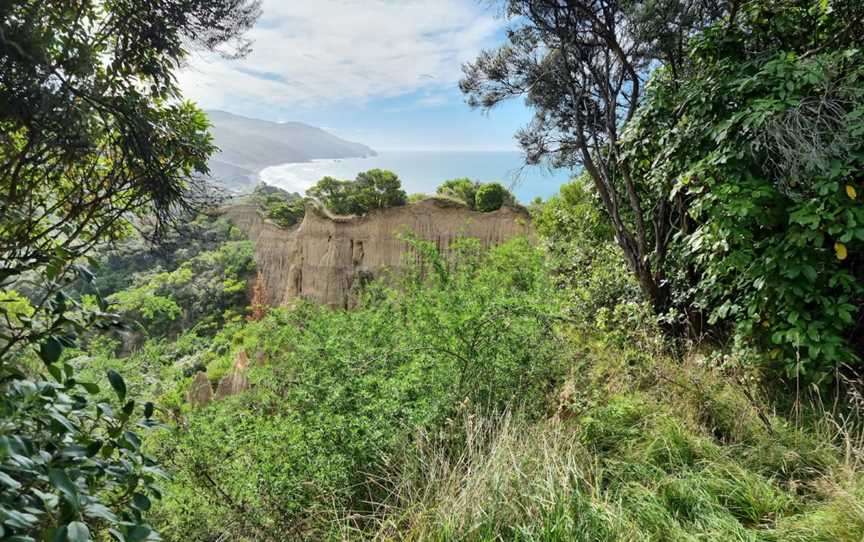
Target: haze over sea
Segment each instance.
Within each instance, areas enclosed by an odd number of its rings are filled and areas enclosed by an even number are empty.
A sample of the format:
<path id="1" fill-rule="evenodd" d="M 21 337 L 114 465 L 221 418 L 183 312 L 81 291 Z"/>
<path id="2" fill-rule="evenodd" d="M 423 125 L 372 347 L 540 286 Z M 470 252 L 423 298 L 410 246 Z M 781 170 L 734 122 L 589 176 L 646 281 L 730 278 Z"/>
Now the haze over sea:
<path id="1" fill-rule="evenodd" d="M 538 166 L 524 166 L 523 155 L 518 151 L 465 151 L 443 150 L 383 150 L 376 157 L 332 160 L 319 160 L 303 163 L 291 163 L 266 168 L 259 175 L 264 182 L 292 192 L 302 193 L 326 175 L 341 179 L 352 179 L 360 172 L 375 168 L 391 170 L 400 177 L 403 187 L 409 194 L 418 193 L 434 194 L 437 186 L 446 180 L 459 177 L 465 177 L 483 182 L 498 181 L 511 190 L 521 202 L 527 203 L 539 196 L 545 199 L 557 192 L 561 184 L 567 182 L 573 174 L 570 170 L 553 170 Z"/>

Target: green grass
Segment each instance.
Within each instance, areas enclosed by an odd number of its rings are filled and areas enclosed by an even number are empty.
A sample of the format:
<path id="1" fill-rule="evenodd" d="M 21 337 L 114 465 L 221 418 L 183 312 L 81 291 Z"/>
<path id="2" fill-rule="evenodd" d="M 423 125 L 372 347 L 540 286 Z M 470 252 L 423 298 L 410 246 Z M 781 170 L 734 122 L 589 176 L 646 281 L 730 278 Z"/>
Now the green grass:
<path id="1" fill-rule="evenodd" d="M 436 445 L 421 446 L 413 460 L 421 466 L 395 476 L 397 491 L 385 514 L 373 521 L 376 529 L 345 530 L 345 538 L 389 540 L 440 540 L 731 541 L 860 541 L 864 536 L 864 478 L 855 457 L 861 457 L 860 441 L 841 431 L 828 432 L 813 425 L 796 427 L 780 416 L 769 416 L 770 432 L 755 410 L 742 390 L 706 369 L 677 364 L 661 358 L 653 362 L 653 370 L 675 376 L 660 379 L 648 389 L 621 389 L 596 402 L 597 387 L 612 383 L 620 364 L 604 362 L 608 351 L 587 353 L 593 376 L 572 387 L 569 402 L 581 402 L 574 395 L 584 394 L 589 405 L 579 415 L 525 424 L 510 417 L 493 421 L 471 423 L 482 428 L 473 439 L 485 442 L 473 453 L 454 460 L 441 456 Z M 718 431 L 717 412 L 737 411 L 735 426 Z M 832 417 L 823 413 L 823 423 Z"/>

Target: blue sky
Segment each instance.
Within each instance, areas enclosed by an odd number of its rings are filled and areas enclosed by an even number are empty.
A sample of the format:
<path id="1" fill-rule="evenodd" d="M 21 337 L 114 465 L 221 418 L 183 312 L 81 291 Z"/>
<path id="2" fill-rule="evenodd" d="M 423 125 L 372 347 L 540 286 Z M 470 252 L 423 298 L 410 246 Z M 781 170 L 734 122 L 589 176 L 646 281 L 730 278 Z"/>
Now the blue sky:
<path id="1" fill-rule="evenodd" d="M 249 36 L 254 42 L 253 51 L 247 58 L 231 61 L 208 55 L 196 54 L 179 77 L 185 95 L 206 109 L 221 109 L 243 115 L 277 121 L 296 120 L 322 127 L 338 135 L 382 149 L 395 148 L 428 149 L 516 149 L 513 134 L 531 118 L 521 101 L 509 102 L 488 115 L 467 107 L 457 87 L 462 63 L 473 59 L 480 50 L 502 43 L 504 23 L 486 3 L 474 0 L 321 0 L 298 2 L 264 0 L 262 17 Z"/>

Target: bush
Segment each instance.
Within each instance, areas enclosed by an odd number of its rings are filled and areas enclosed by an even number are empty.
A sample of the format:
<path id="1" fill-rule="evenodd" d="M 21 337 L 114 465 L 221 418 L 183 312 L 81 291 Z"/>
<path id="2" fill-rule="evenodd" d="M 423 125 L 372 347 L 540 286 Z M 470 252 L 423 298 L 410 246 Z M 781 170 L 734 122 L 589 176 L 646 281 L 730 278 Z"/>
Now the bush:
<path id="1" fill-rule="evenodd" d="M 864 348 L 860 342 L 864 296 L 864 210 L 860 193 L 864 184 L 864 54 L 859 47 L 861 27 L 849 33 L 846 20 L 861 17 L 858 4 L 813 1 L 776 11 L 769 3 L 751 2 L 732 25 L 724 21 L 691 40 L 691 60 L 683 82 L 666 69 L 655 73 L 644 104 L 628 130 L 628 152 L 634 173 L 648 189 L 686 206 L 686 222 L 666 261 L 684 281 L 671 280 L 678 299 L 703 312 L 716 331 L 730 329 L 738 347 L 788 381 L 830 382 L 841 366 L 859 366 Z"/>
<path id="2" fill-rule="evenodd" d="M 298 193 L 290 193 L 277 187 L 270 186 L 265 183 L 260 183 L 253 192 L 253 196 L 267 216 L 283 228 L 289 228 L 302 220 L 305 214 L 305 200 Z"/>
<path id="3" fill-rule="evenodd" d="M 451 197 L 464 202 L 470 209 L 475 210 L 476 206 L 475 197 L 477 189 L 482 185 L 478 182 L 465 178 L 458 178 L 446 181 L 437 188 L 436 192 L 440 195 Z"/>
<path id="4" fill-rule="evenodd" d="M 184 262 L 174 271 L 162 272 L 158 269 L 149 273 L 139 273 L 133 286 L 115 293 L 108 298 L 122 314 L 142 325 L 149 336 L 176 335 L 197 324 L 206 324 L 216 329 L 225 323 L 226 311 L 242 312 L 247 304 L 247 284 L 255 272 L 252 244 L 248 241 L 230 241 L 224 243 L 215 250 L 204 252 Z"/>
<path id="5" fill-rule="evenodd" d="M 490 212 L 500 209 L 505 202 L 507 198 L 508 191 L 503 186 L 498 183 L 489 183 L 481 185 L 477 190 L 475 197 L 476 210 L 483 212 Z"/>
<path id="6" fill-rule="evenodd" d="M 603 320 L 631 302 L 639 302 L 642 298 L 638 285 L 624 263 L 622 252 L 615 241 L 612 229 L 594 196 L 590 178 L 584 175 L 560 187 L 559 193 L 533 211 L 534 224 L 548 254 L 552 273 L 559 286 L 570 294 L 570 314 L 585 327 L 590 328 L 598 325 L 598 318 L 603 312 Z"/>

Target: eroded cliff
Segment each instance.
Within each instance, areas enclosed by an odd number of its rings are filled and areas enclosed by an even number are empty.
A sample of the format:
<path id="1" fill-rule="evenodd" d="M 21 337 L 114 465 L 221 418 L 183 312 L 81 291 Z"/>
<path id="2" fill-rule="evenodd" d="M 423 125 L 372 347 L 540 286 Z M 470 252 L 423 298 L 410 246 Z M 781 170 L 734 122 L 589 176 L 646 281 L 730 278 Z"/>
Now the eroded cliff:
<path id="1" fill-rule="evenodd" d="M 431 198 L 414 204 L 377 211 L 361 217 L 333 217 L 309 203 L 303 222 L 288 231 L 264 219 L 255 204 L 239 204 L 226 207 L 221 211 L 244 232 L 255 245 L 255 257 L 264 281 L 264 290 L 267 303 L 271 305 L 284 305 L 299 297 L 334 306 L 348 306 L 351 301 L 352 290 L 359 280 L 376 276 L 386 269 L 395 269 L 402 265 L 409 246 L 397 236 L 401 232 L 410 231 L 420 238 L 432 241 L 442 253 L 447 254 L 453 241 L 461 236 L 478 238 L 484 247 L 494 246 L 516 236 L 531 235 L 530 219 L 524 211 L 506 207 L 491 213 L 472 212 L 463 204 L 443 199 Z"/>

